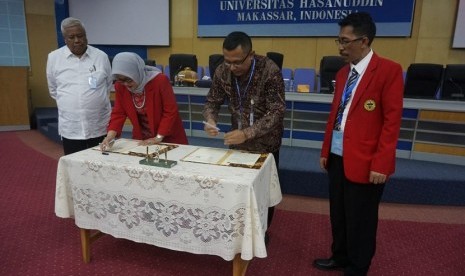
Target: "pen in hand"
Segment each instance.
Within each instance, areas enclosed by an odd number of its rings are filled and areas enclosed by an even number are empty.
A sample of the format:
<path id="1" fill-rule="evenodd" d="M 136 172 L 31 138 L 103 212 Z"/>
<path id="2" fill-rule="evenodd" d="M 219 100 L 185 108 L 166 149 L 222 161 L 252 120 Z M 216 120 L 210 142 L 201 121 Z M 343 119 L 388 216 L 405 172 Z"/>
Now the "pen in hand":
<path id="1" fill-rule="evenodd" d="M 203 121 L 203 124 L 212 128 L 217 129 L 215 130 L 220 131 L 220 128 L 217 127 L 205 121 Z"/>
<path id="2" fill-rule="evenodd" d="M 116 140 L 114 137 L 113 139 L 111 139 L 108 143 L 102 142 L 100 145 L 100 147 L 102 151 L 102 153 L 111 148 L 114 144 Z"/>

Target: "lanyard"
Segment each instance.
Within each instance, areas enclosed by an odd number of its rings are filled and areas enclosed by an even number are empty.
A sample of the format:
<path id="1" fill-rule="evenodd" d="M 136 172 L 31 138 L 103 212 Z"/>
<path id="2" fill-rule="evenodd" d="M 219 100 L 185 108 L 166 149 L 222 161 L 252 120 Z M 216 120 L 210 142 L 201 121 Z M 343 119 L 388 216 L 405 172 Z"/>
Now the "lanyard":
<path id="1" fill-rule="evenodd" d="M 242 127 L 242 115 L 243 111 L 242 100 L 242 96 L 244 96 L 246 98 L 249 85 L 250 85 L 254 73 L 255 65 L 255 59 L 253 59 L 252 67 L 247 84 L 244 90 L 244 91 L 243 95 L 242 95 L 239 84 L 237 78 L 235 78 L 235 81 L 237 93 L 239 101 L 240 114 L 238 124 L 238 128 L 241 129 Z M 253 112 L 252 110 L 251 115 L 253 118 Z"/>

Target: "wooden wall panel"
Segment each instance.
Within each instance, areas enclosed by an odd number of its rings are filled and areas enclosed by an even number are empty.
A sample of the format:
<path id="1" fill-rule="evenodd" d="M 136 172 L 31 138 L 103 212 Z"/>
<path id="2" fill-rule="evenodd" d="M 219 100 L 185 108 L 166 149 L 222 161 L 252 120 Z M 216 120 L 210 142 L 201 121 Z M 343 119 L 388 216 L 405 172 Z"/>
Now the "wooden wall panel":
<path id="1" fill-rule="evenodd" d="M 436 62 L 441 64 L 456 63 L 465 63 L 465 51 L 461 49 L 451 49 L 454 22 L 456 15 L 457 0 L 416 0 L 413 26 L 411 37 L 376 38 L 372 48 L 381 55 L 399 62 L 406 71 L 409 64 L 417 62 Z M 28 35 L 30 46 L 32 73 L 30 81 L 33 106 L 38 107 L 50 106 L 55 104 L 48 95 L 45 75 L 46 55 L 57 47 L 53 1 L 47 0 L 25 0 L 26 16 L 28 27 Z M 193 53 L 197 55 L 199 65 L 204 66 L 208 64 L 208 56 L 213 53 L 221 53 L 221 49 L 223 38 L 197 38 L 197 0 L 179 0 L 171 2 L 171 12 L 170 16 L 171 26 L 171 39 L 169 47 L 161 46 L 148 48 L 148 57 L 156 60 L 157 64 L 167 65 L 170 53 Z M 296 68 L 301 67 L 312 67 L 318 69 L 321 57 L 327 55 L 338 55 L 338 50 L 333 41 L 337 34 L 330 38 L 308 37 L 277 37 L 253 38 L 257 53 L 264 54 L 268 51 L 276 51 L 284 54 L 284 67 Z"/>
<path id="2" fill-rule="evenodd" d="M 419 120 L 426 121 L 443 121 L 465 123 L 465 113 L 457 112 L 438 111 L 434 111 L 422 110 L 420 113 Z"/>
<path id="3" fill-rule="evenodd" d="M 422 143 L 416 143 L 414 146 L 414 151 L 417 152 L 432 153 L 446 155 L 465 156 L 465 148 L 461 147 L 448 146 L 442 145 L 438 145 Z"/>
<path id="4" fill-rule="evenodd" d="M 0 81 L 1 85 L 0 100 L 0 128 L 4 127 L 8 130 L 21 129 L 29 129 L 30 126 L 29 113 L 30 104 L 29 106 L 28 79 L 28 67 L 0 67 Z"/>

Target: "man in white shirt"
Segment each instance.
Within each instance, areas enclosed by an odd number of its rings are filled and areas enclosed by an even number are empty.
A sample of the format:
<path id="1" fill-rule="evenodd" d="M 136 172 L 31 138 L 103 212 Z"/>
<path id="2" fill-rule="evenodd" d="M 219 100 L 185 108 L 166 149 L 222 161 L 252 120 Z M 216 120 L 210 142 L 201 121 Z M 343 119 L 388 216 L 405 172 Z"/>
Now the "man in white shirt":
<path id="1" fill-rule="evenodd" d="M 62 137 L 64 151 L 65 155 L 86 149 L 97 145 L 104 139 L 111 112 L 109 94 L 112 82 L 110 63 L 107 54 L 100 50 L 87 44 L 86 30 L 80 20 L 70 17 L 63 20 L 61 24 L 61 30 L 66 45 L 49 53 L 46 70 L 49 90 L 51 97 L 56 100 L 59 116 L 59 133 Z"/>

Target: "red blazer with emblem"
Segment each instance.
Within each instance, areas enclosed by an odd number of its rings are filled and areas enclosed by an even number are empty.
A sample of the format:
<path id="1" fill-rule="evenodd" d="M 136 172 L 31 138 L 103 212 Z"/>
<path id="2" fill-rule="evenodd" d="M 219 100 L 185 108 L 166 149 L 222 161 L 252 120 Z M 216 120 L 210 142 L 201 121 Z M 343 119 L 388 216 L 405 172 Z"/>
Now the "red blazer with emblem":
<path id="1" fill-rule="evenodd" d="M 146 100 L 145 103 L 149 125 L 154 137 L 158 134 L 165 136 L 162 142 L 182 144 L 187 144 L 188 142 L 178 110 L 175 96 L 171 85 L 167 77 L 163 74 L 159 74 L 145 85 Z M 119 137 L 127 117 L 133 125 L 132 136 L 133 139 L 142 140 L 142 135 L 141 126 L 138 121 L 137 112 L 133 102 L 132 96 L 128 89 L 123 84 L 116 82 L 115 87 L 116 93 L 114 106 L 111 115 L 108 130 L 113 130 L 117 132 Z"/>
<path id="2" fill-rule="evenodd" d="M 395 170 L 396 147 L 400 130 L 403 107 L 403 79 L 401 65 L 373 54 L 366 70 L 357 87 L 348 113 L 343 136 L 343 160 L 345 177 L 353 182 L 362 183 L 369 183 L 369 172 L 374 171 L 390 176 Z M 329 158 L 332 135 L 338 108 L 347 78 L 351 67 L 347 65 L 336 74 L 336 86 L 330 114 L 328 120 L 321 153 L 321 157 Z M 371 108 L 366 103 L 375 103 Z"/>

